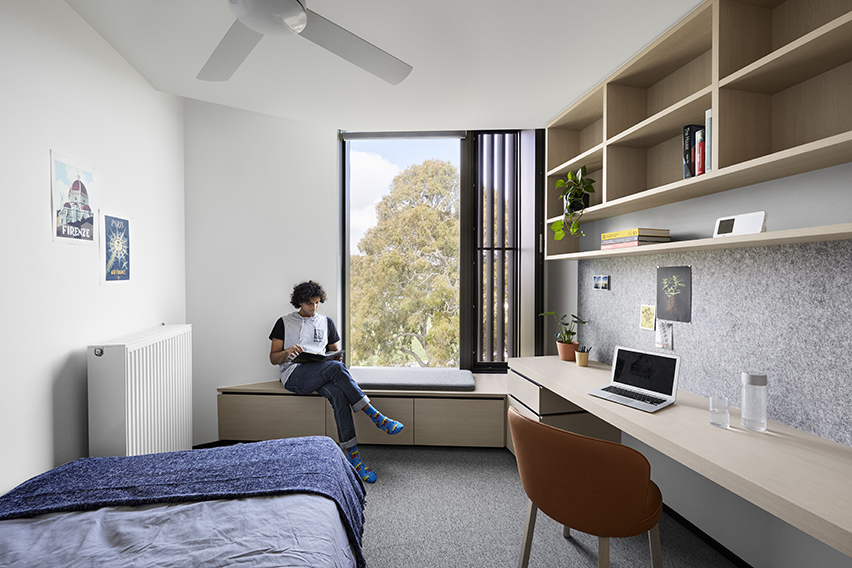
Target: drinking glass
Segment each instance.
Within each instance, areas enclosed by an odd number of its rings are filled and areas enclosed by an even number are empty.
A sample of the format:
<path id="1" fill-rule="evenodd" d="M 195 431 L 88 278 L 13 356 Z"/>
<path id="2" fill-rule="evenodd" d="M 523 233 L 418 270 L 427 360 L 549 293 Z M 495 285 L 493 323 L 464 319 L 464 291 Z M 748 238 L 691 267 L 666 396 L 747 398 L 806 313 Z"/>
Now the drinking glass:
<path id="1" fill-rule="evenodd" d="M 722 428 L 728 428 L 730 420 L 729 411 L 729 406 L 727 397 L 716 395 L 712 395 L 709 400 L 709 420 L 712 425 Z"/>

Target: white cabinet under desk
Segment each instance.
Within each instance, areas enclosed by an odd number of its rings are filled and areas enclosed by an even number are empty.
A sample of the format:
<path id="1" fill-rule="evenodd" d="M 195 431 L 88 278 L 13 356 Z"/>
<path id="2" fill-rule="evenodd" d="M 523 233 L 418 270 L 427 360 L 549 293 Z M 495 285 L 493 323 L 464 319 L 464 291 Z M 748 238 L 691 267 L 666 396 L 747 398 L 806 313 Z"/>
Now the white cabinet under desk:
<path id="1" fill-rule="evenodd" d="M 585 368 L 561 361 L 556 357 L 509 358 L 509 368 L 546 390 L 563 398 L 755 505 L 846 555 L 852 557 L 852 449 L 848 446 L 769 420 L 766 433 L 753 432 L 740 426 L 739 409 L 731 408 L 731 428 L 723 429 L 710 426 L 707 399 L 679 389 L 676 403 L 651 414 L 586 394 L 589 390 L 609 383 L 609 366 L 593 361 Z"/>

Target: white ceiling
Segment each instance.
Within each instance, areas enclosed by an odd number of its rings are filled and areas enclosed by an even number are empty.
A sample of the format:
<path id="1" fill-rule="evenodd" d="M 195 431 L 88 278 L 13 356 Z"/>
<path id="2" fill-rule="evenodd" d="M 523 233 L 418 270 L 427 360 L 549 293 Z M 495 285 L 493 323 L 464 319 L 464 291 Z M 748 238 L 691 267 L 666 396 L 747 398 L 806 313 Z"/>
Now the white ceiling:
<path id="1" fill-rule="evenodd" d="M 156 89 L 162 92 L 295 120 L 328 125 L 348 131 L 394 131 L 529 128 L 539 128 L 701 3 L 695 0 L 309 0 L 309 8 L 414 66 L 410 76 L 394 87 L 298 36 L 265 36 L 228 83 L 209 83 L 194 78 L 234 21 L 227 0 L 65 0 Z"/>

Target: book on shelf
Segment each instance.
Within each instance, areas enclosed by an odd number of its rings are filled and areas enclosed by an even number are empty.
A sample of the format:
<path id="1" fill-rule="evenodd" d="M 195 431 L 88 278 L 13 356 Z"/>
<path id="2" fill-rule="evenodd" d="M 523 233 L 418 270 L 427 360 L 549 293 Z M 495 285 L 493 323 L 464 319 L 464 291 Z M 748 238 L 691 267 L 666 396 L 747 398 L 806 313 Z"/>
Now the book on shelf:
<path id="1" fill-rule="evenodd" d="M 684 179 L 690 178 L 696 176 L 696 135 L 699 130 L 704 131 L 704 125 L 692 124 L 683 126 L 683 175 Z"/>
<path id="2" fill-rule="evenodd" d="M 635 242 L 635 241 L 652 243 L 657 242 L 666 242 L 670 241 L 670 236 L 646 236 L 634 235 L 636 236 L 631 236 L 608 239 L 601 239 L 601 245 L 610 244 L 614 244 L 626 242 Z"/>
<path id="3" fill-rule="evenodd" d="M 705 140 L 704 142 L 705 129 L 702 128 L 695 132 L 694 157 L 694 162 L 695 176 L 705 173 Z"/>
<path id="4" fill-rule="evenodd" d="M 712 109 L 707 109 L 705 112 L 705 121 L 704 144 L 704 173 L 712 171 L 712 155 L 711 151 L 712 137 Z"/>
<path id="5" fill-rule="evenodd" d="M 616 243 L 605 244 L 602 242 L 601 246 L 601 250 L 635 247 L 649 245 L 658 244 L 662 244 L 670 240 L 662 241 L 650 241 L 640 240 L 638 241 L 631 241 Z"/>
<path id="6" fill-rule="evenodd" d="M 615 239 L 617 238 L 637 236 L 650 237 L 669 237 L 669 229 L 647 228 L 633 228 L 624 230 L 612 232 L 604 233 L 601 236 L 601 240 Z"/>
<path id="7" fill-rule="evenodd" d="M 337 351 L 331 351 L 323 354 L 306 351 L 303 351 L 296 356 L 291 362 L 298 363 L 324 362 L 331 360 L 342 360 L 345 350 L 339 350 Z"/>

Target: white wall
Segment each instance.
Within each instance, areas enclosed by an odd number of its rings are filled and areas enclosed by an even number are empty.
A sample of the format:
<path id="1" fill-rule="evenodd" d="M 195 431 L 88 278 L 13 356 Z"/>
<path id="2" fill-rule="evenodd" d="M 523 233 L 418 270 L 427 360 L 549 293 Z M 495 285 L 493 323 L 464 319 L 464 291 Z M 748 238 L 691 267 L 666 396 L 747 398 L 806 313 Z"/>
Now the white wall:
<path id="1" fill-rule="evenodd" d="M 85 347 L 90 344 L 161 323 L 185 323 L 183 158 L 183 106 L 180 98 L 157 93 L 64 2 L 57 0 L 4 0 L 0 6 L 0 155 L 3 203 L 3 240 L 0 249 L 2 305 L 0 395 L 0 494 L 29 477 L 88 453 Z M 50 183 L 50 149 L 57 150 L 94 167 L 95 183 L 90 192 L 96 208 L 120 216 L 131 217 L 131 282 L 121 286 L 99 286 L 98 249 L 51 242 Z"/>
<path id="2" fill-rule="evenodd" d="M 269 334 L 277 317 L 290 311 L 289 298 L 294 285 L 309 278 L 321 282 L 329 296 L 319 312 L 339 321 L 338 307 L 339 269 L 339 211 L 337 133 L 333 128 L 306 124 L 197 101 L 186 101 L 186 230 L 187 322 L 193 324 L 194 444 L 218 440 L 216 387 L 278 379 L 277 368 L 269 364 Z"/>

